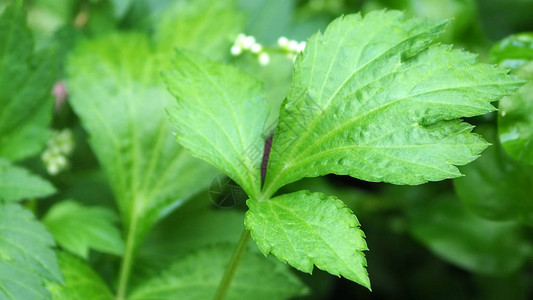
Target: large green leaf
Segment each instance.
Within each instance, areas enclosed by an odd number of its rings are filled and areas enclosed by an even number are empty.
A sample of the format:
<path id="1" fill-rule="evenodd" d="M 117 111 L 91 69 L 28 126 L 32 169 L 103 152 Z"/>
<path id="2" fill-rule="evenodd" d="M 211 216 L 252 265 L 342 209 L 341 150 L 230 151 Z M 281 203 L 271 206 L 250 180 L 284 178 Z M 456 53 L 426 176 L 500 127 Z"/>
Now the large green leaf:
<path id="1" fill-rule="evenodd" d="M 304 177 L 312 177 L 332 173 L 350 176 L 369 181 L 381 181 L 399 184 L 417 184 L 461 176 L 455 165 L 463 165 L 475 159 L 487 145 L 485 141 L 471 132 L 472 126 L 462 122 L 457 118 L 480 115 L 495 110 L 490 103 L 515 90 L 521 83 L 501 70 L 491 66 L 476 63 L 476 56 L 444 45 L 429 45 L 443 30 L 447 23 L 416 19 L 405 19 L 402 13 L 395 11 L 378 11 L 369 13 L 363 18 L 359 15 L 350 15 L 338 18 L 330 24 L 324 34 L 318 33 L 311 37 L 304 52 L 297 59 L 292 87 L 282 108 L 273 144 L 266 181 L 267 194 L 270 195 L 281 186 Z"/>
<path id="2" fill-rule="evenodd" d="M 412 234 L 438 256 L 449 262 L 471 271 L 496 276 L 500 276 L 517 271 L 527 260 L 532 250 L 531 243 L 520 233 L 520 226 L 513 222 L 502 222 L 490 221 L 476 216 L 469 211 L 456 199 L 452 197 L 443 197 L 439 199 L 427 199 L 419 205 L 409 210 L 410 224 L 409 228 Z"/>
<path id="3" fill-rule="evenodd" d="M 86 259 L 89 253 L 89 248 L 104 252 L 118 255 L 122 255 L 124 251 L 124 243 L 122 239 L 121 233 L 114 224 L 119 220 L 114 212 L 106 208 L 100 207 L 85 207 L 73 201 L 67 200 L 54 205 L 47 213 L 43 219 L 43 222 L 61 247 Z"/>
<path id="4" fill-rule="evenodd" d="M 171 209 L 197 192 L 205 188 L 216 175 L 216 171 L 205 163 L 193 158 L 181 147 L 175 141 L 164 109 L 172 100 L 160 78 L 160 57 L 152 50 L 146 37 L 139 34 L 113 34 L 98 39 L 81 43 L 69 60 L 68 69 L 69 78 L 67 83 L 71 96 L 70 101 L 90 136 L 90 143 L 107 175 L 117 200 L 124 222 L 129 229 L 142 233 Z"/>
<path id="5" fill-rule="evenodd" d="M 35 220 L 32 213 L 15 204 L 0 204 L 0 298 L 12 300 L 41 299 L 49 299 L 48 291 L 44 287 L 44 281 L 47 280 L 62 283 L 63 279 L 54 253 L 51 248 L 54 244 L 52 236 L 47 232 L 42 224 Z"/>
<path id="6" fill-rule="evenodd" d="M 25 25 L 26 15 L 23 11 L 21 1 L 14 1 L 14 4 L 7 7 L 0 17 L 0 78 L 0 137 L 0 156 L 13 160 L 24 159 L 37 153 L 45 143 L 48 137 L 47 127 L 51 119 L 53 102 L 51 96 L 52 85 L 55 80 L 55 65 L 53 56 L 48 50 L 33 54 L 33 41 L 30 31 Z"/>
<path id="7" fill-rule="evenodd" d="M 529 164 L 533 164 L 533 60 L 517 70 L 516 74 L 522 78 L 528 80 L 526 84 L 514 94 L 501 100 L 499 106 L 499 113 L 498 118 L 500 141 L 507 152 L 510 156 L 522 162 Z"/>
<path id="8" fill-rule="evenodd" d="M 87 299 L 94 300 L 110 300 L 114 299 L 112 294 L 104 282 L 91 268 L 87 263 L 76 257 L 66 253 L 60 252 L 58 255 L 58 261 L 65 280 L 64 285 L 53 283 L 49 283 L 47 287 L 51 294 L 53 300 L 83 300 Z"/>
<path id="9" fill-rule="evenodd" d="M 55 192 L 55 188 L 47 181 L 36 175 L 32 174 L 25 169 L 14 165 L 4 159 L 0 158 L 0 201 L 12 202 L 27 199 L 43 197 L 53 194 Z"/>
<path id="10" fill-rule="evenodd" d="M 229 176 L 236 182 L 252 197 L 258 197 L 261 183 L 261 163 L 263 155 L 264 141 L 263 131 L 268 113 L 268 106 L 262 96 L 262 85 L 258 81 L 230 66 L 213 62 L 203 56 L 184 51 L 177 51 L 172 70 L 164 73 L 164 77 L 170 91 L 177 99 L 177 106 L 169 110 L 170 117 L 177 130 L 177 138 L 180 144 L 196 156 L 211 163 Z"/>
<path id="11" fill-rule="evenodd" d="M 128 299 L 133 300 L 160 299 L 181 299 L 196 300 L 213 299 L 220 281 L 233 252 L 233 247 L 218 246 L 204 249 L 185 256 L 173 264 L 159 275 L 139 286 L 134 290 Z M 307 289 L 300 281 L 285 265 L 273 260 L 268 260 L 257 253 L 245 253 L 232 281 L 225 299 L 230 300 L 252 299 L 281 300 L 303 295 L 307 293 Z"/>
<path id="12" fill-rule="evenodd" d="M 234 0 L 221 0 L 217 1 L 205 0 L 197 0 L 193 1 L 177 1 L 174 5 L 170 7 L 157 24 L 156 33 L 156 38 L 160 49 L 164 51 L 172 52 L 175 47 L 198 51 L 214 59 L 221 59 L 229 56 L 230 52 L 229 50 L 238 33 L 241 32 L 244 25 L 244 16 L 236 10 Z"/>
<path id="13" fill-rule="evenodd" d="M 481 132 L 494 145 L 488 148 L 478 160 L 461 168 L 465 176 L 454 180 L 455 188 L 462 201 L 478 215 L 493 220 L 512 220 L 523 221 L 533 225 L 533 200 L 531 196 L 533 192 L 533 167 L 519 163 L 507 155 L 497 140 L 496 131 L 492 128 L 484 128 Z"/>
<path id="14" fill-rule="evenodd" d="M 370 289 L 370 283 L 366 269 L 366 260 L 362 251 L 367 250 L 364 234 L 359 228 L 360 224 L 356 217 L 344 203 L 335 197 L 328 197 L 320 193 L 311 193 L 306 190 L 294 193 L 281 195 L 270 200 L 261 202 L 250 199 L 247 203 L 250 209 L 246 214 L 245 223 L 253 238 L 261 250 L 266 255 L 271 253 L 279 259 L 302 271 L 312 273 L 313 265 L 332 274 L 345 277 Z"/>

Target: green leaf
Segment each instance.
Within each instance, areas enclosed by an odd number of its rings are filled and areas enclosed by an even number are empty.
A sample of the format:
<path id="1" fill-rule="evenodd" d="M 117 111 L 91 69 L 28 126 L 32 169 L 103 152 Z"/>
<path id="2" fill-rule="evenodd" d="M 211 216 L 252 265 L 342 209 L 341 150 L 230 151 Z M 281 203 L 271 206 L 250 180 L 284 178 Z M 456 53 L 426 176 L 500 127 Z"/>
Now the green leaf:
<path id="1" fill-rule="evenodd" d="M 56 192 L 55 188 L 51 184 L 40 177 L 33 174 L 23 168 L 15 166 L 5 159 L 0 158 L 0 201 L 12 202 L 26 199 L 46 197 Z"/>
<path id="2" fill-rule="evenodd" d="M 185 216 L 168 218 L 162 223 L 158 225 L 157 230 L 147 237 L 147 241 L 139 251 L 138 260 L 144 261 L 150 264 L 158 265 L 162 267 L 170 261 L 181 257 L 187 253 L 194 250 L 217 244 L 226 243 L 230 243 L 238 241 L 242 233 L 244 216 L 242 212 L 231 211 L 207 210 L 207 211 L 188 213 Z M 153 257 L 158 257 L 158 260 L 154 260 Z"/>
<path id="3" fill-rule="evenodd" d="M 530 198 L 533 193 L 533 167 L 522 164 L 509 157 L 498 142 L 496 132 L 493 128 L 484 128 L 481 132 L 494 145 L 488 148 L 480 158 L 474 162 L 461 168 L 465 176 L 454 180 L 455 189 L 462 201 L 478 215 L 493 220 L 516 220 L 533 224 L 533 203 Z"/>
<path id="4" fill-rule="evenodd" d="M 235 0 L 220 0 L 214 2 L 210 0 L 197 0 L 195 1 L 177 1 L 175 5 L 169 8 L 157 24 L 156 33 L 156 37 L 159 49 L 170 53 L 177 47 L 197 51 L 206 55 L 213 59 L 219 60 L 228 57 L 230 53 L 229 49 L 234 41 L 238 33 L 242 32 L 244 25 L 244 16 L 235 9 Z"/>
<path id="5" fill-rule="evenodd" d="M 64 252 L 60 252 L 58 255 L 58 260 L 60 267 L 65 279 L 64 285 L 49 283 L 47 287 L 51 294 L 53 300 L 83 300 L 87 299 L 96 300 L 110 300 L 114 299 L 112 294 L 104 282 L 91 268 L 87 263 L 76 257 Z"/>
<path id="6" fill-rule="evenodd" d="M 137 287 L 127 299 L 131 300 L 162 299 L 181 299 L 196 300 L 213 299 L 220 281 L 234 249 L 226 246 L 209 247 L 188 255 L 173 264 L 158 276 Z M 225 299 L 230 300 L 253 299 L 264 300 L 286 299 L 307 294 L 307 289 L 300 281 L 287 267 L 274 260 L 268 260 L 258 254 L 246 252 L 236 272 Z"/>
<path id="7" fill-rule="evenodd" d="M 145 241 L 139 249 L 132 275 L 131 286 L 143 283 L 149 278 L 157 275 L 172 263 L 180 259 L 185 255 L 193 251 L 220 244 L 230 244 L 236 247 L 243 230 L 244 213 L 239 211 L 214 209 L 212 205 L 206 207 L 191 209 L 191 206 L 199 205 L 200 201 L 193 203 L 188 203 L 158 224 L 147 236 Z M 259 251 L 255 246 L 254 250 Z"/>
<path id="8" fill-rule="evenodd" d="M 36 221 L 30 212 L 15 204 L 0 204 L 0 299 L 49 299 L 49 295 L 44 286 L 44 280 L 48 280 L 62 283 L 63 281 L 55 255 L 51 248 L 54 244 L 52 236 L 47 232 L 42 224 Z"/>
<path id="9" fill-rule="evenodd" d="M 0 259 L 0 295 L 1 299 L 12 300 L 19 300 L 34 299 L 38 300 L 43 299 L 50 299 L 50 294 L 44 286 L 42 278 L 32 270 L 28 268 L 23 261 L 13 261 Z"/>
<path id="10" fill-rule="evenodd" d="M 439 199 L 427 199 L 420 205 L 409 211 L 411 233 L 434 253 L 443 259 L 449 262 L 471 271 L 484 274 L 498 276 L 515 272 L 526 262 L 531 251 L 531 245 L 521 233 L 518 225 L 513 222 L 500 222 L 490 221 L 476 216 L 470 212 L 456 199 L 452 197 L 443 197 Z"/>
<path id="11" fill-rule="evenodd" d="M 497 43 L 490 49 L 490 58 L 491 62 L 507 68 L 516 69 L 533 60 L 533 33 L 521 33 L 510 35 Z"/>
<path id="12" fill-rule="evenodd" d="M 334 275 L 345 277 L 370 289 L 370 283 L 366 269 L 366 260 L 362 251 L 367 250 L 364 234 L 359 228 L 360 224 L 356 217 L 344 203 L 335 197 L 329 197 L 320 193 L 312 193 L 308 191 L 300 191 L 294 193 L 281 195 L 270 200 L 261 202 L 250 199 L 247 203 L 250 209 L 246 214 L 245 225 L 261 250 L 266 255 L 271 253 L 279 259 L 304 272 L 311 273 L 313 269 L 313 265 Z"/>
<path id="13" fill-rule="evenodd" d="M 250 197 L 258 197 L 261 183 L 261 163 L 263 155 L 264 141 L 263 130 L 268 112 L 268 106 L 262 97 L 263 87 L 258 81 L 230 66 L 213 62 L 203 56 L 183 51 L 176 51 L 176 56 L 173 63 L 173 69 L 163 74 L 169 90 L 177 99 L 177 106 L 169 110 L 170 117 L 177 130 L 177 138 L 179 143 L 194 155 L 212 164 L 225 173 L 243 188 Z"/>
<path id="14" fill-rule="evenodd" d="M 476 63 L 476 56 L 444 45 L 429 45 L 443 30 L 447 23 L 416 19 L 405 19 L 402 13 L 395 11 L 378 11 L 369 13 L 363 18 L 359 15 L 350 15 L 338 18 L 330 24 L 324 34 L 318 33 L 311 37 L 304 52 L 297 59 L 292 87 L 282 108 L 273 143 L 265 185 L 270 195 L 281 186 L 305 177 L 312 177 L 332 173 L 351 176 L 368 181 L 382 181 L 397 184 L 416 184 L 461 176 L 455 165 L 463 165 L 475 159 L 488 144 L 480 137 L 470 133 L 472 126 L 462 122 L 458 118 L 480 115 L 495 109 L 490 103 L 520 87 L 520 82 L 502 70 L 486 65 Z"/>
<path id="15" fill-rule="evenodd" d="M 87 258 L 89 253 L 89 248 L 103 252 L 118 255 L 122 255 L 124 251 L 124 243 L 122 240 L 121 233 L 115 225 L 118 219 L 114 212 L 109 209 L 101 207 L 85 207 L 77 203 L 70 200 L 66 200 L 54 205 L 47 213 L 43 219 L 43 222 L 61 247 L 83 258 Z"/>
<path id="16" fill-rule="evenodd" d="M 533 61 L 516 70 L 516 74 L 522 78 L 528 80 L 526 84 L 514 94 L 501 100 L 499 105 L 498 128 L 500 139 L 503 147 L 510 156 L 522 162 L 529 164 L 533 164 Z"/>
<path id="17" fill-rule="evenodd" d="M 25 25 L 26 15 L 21 7 L 20 0 L 14 4 L 7 7 L 0 17 L 0 39 L 2 43 L 0 47 L 0 84 L 2 88 L 0 92 L 0 156 L 12 160 L 20 160 L 38 153 L 46 142 L 48 137 L 48 126 L 51 120 L 53 102 L 51 96 L 52 86 L 55 80 L 55 62 L 50 51 L 46 50 L 38 53 L 33 53 L 33 41 L 30 31 Z"/>
<path id="18" fill-rule="evenodd" d="M 164 110 L 172 100 L 159 75 L 161 57 L 151 49 L 148 39 L 144 35 L 136 34 L 113 34 L 95 40 L 81 42 L 70 58 L 68 65 L 68 87 L 71 94 L 70 102 L 90 136 L 90 144 L 107 175 L 116 198 L 123 222 L 129 228 L 134 228 L 140 236 L 159 219 L 193 195 L 206 187 L 218 172 L 207 164 L 193 158 L 175 142 L 169 122 Z"/>

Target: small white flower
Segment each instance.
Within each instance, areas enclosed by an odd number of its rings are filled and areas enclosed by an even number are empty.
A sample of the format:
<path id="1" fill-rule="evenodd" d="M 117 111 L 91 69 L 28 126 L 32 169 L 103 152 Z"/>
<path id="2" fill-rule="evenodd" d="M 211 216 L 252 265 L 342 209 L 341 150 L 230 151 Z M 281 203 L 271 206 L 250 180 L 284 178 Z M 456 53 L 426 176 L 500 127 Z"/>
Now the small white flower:
<path id="1" fill-rule="evenodd" d="M 243 43 L 246 38 L 246 35 L 242 33 L 238 34 L 238 35 L 236 39 L 235 44 L 240 45 Z"/>
<path id="2" fill-rule="evenodd" d="M 55 132 L 47 143 L 47 149 L 42 153 L 41 158 L 44 163 L 49 174 L 56 175 L 67 168 L 69 167 L 68 157 L 72 152 L 74 148 L 74 140 L 72 132 L 67 129 L 65 129 L 59 132 Z"/>
<path id="3" fill-rule="evenodd" d="M 293 52 L 298 52 L 299 47 L 299 43 L 297 41 L 293 40 L 291 40 L 288 45 L 288 49 Z"/>
<path id="4" fill-rule="evenodd" d="M 53 175 L 57 175 L 58 174 L 60 170 L 58 166 L 55 164 L 48 164 L 47 166 L 47 170 L 49 174 Z"/>
<path id="5" fill-rule="evenodd" d="M 258 59 L 260 65 L 264 66 L 268 65 L 270 61 L 270 57 L 268 53 L 264 52 L 263 52 L 259 54 Z"/>
<path id="6" fill-rule="evenodd" d="M 283 36 L 278 39 L 278 44 L 282 49 L 286 49 L 289 43 L 289 40 L 285 37 Z"/>
<path id="7" fill-rule="evenodd" d="M 241 46 L 236 44 L 231 47 L 231 54 L 234 56 L 238 56 L 242 53 L 242 49 L 243 50 Z"/>
<path id="8" fill-rule="evenodd" d="M 251 47 L 251 49 L 250 49 L 252 53 L 256 54 L 262 51 L 263 48 L 261 44 L 257 43 L 254 43 Z"/>
<path id="9" fill-rule="evenodd" d="M 256 41 L 254 37 L 252 36 L 247 36 L 244 40 L 242 44 L 242 48 L 246 50 L 247 50 L 251 49 L 252 45 L 254 45 Z"/>

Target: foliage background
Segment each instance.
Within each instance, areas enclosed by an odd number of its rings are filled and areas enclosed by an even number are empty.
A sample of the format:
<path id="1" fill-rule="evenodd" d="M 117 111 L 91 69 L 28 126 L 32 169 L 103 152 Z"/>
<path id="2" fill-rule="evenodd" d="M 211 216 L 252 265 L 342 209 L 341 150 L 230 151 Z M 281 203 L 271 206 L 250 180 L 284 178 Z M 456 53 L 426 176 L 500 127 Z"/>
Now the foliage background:
<path id="1" fill-rule="evenodd" d="M 317 269 L 312 276 L 295 272 L 312 290 L 312 295 L 301 299 L 529 299 L 533 296 L 532 242 L 531 217 L 532 211 L 533 167 L 507 155 L 500 145 L 497 131 L 498 111 L 469 121 L 478 126 L 477 131 L 493 144 L 478 161 L 461 169 L 466 177 L 418 186 L 398 186 L 365 182 L 347 177 L 331 176 L 303 180 L 286 187 L 287 191 L 305 189 L 337 195 L 357 214 L 367 238 L 368 248 L 367 257 L 373 292 L 344 279 L 338 279 Z M 437 19 L 454 18 L 442 41 L 479 54 L 482 62 L 499 63 L 504 60 L 489 52 L 495 43 L 512 34 L 533 31 L 533 0 L 406 0 L 398 1 L 380 0 L 370 1 L 344 0 L 241 0 L 224 15 L 218 5 L 208 1 L 195 1 L 180 24 L 164 25 L 170 10 L 181 5 L 169 0 L 154 1 L 136 0 L 89 1 L 73 0 L 35 0 L 26 2 L 28 23 L 35 37 L 35 49 L 55 48 L 58 59 L 56 82 L 67 78 L 66 62 L 73 49 L 85 40 L 103 37 L 114 31 L 134 31 L 159 41 L 159 47 L 170 49 L 176 44 L 189 48 L 211 51 L 212 56 L 235 65 L 264 81 L 270 106 L 278 108 L 290 84 L 292 64 L 281 55 L 272 57 L 271 64 L 261 67 L 252 56 L 232 57 L 228 51 L 235 36 L 240 31 L 253 36 L 265 46 L 274 46 L 280 35 L 302 41 L 318 30 L 323 30 L 330 21 L 342 14 L 386 8 L 404 10 L 407 14 Z M 136 285 L 174 259 L 199 248 L 220 243 L 237 243 L 242 226 L 244 200 L 230 209 L 215 207 L 208 196 L 208 185 L 217 175 L 213 172 L 200 186 L 195 182 L 184 182 L 194 193 L 194 197 L 169 215 L 147 234 L 145 242 L 140 246 L 131 286 Z M 36 156 L 23 160 L 18 164 L 50 180 L 57 190 L 55 194 L 31 204 L 32 211 L 49 226 L 53 226 L 53 216 L 49 216 L 50 208 L 66 199 L 74 199 L 77 204 L 104 207 L 116 212 L 113 191 L 88 141 L 87 134 L 68 101 L 53 113 L 52 128 L 70 128 L 74 133 L 76 147 L 70 159 L 71 168 L 56 176 L 48 175 L 40 158 Z M 120 260 L 113 254 L 120 245 L 107 250 L 103 244 L 97 251 L 82 249 L 70 250 L 85 257 L 94 270 L 111 286 L 115 286 Z M 216 19 L 234 31 L 222 36 L 215 30 L 193 31 Z M 189 36 L 173 37 L 173 28 L 186 27 Z M 526 101 L 533 101 L 531 94 L 524 94 Z M 1 10 L 10 1 L 0 1 Z M 116 217 L 109 216 L 110 222 L 116 222 Z"/>

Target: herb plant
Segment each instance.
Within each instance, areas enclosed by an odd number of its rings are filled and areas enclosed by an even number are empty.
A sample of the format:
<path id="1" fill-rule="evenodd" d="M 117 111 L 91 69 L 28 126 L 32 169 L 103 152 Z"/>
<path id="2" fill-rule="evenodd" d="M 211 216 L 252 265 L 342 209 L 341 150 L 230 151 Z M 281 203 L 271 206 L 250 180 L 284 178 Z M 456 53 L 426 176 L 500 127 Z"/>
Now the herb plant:
<path id="1" fill-rule="evenodd" d="M 296 60 L 293 80 L 289 94 L 283 103 L 270 150 L 264 185 L 261 177 L 262 149 L 268 132 L 264 132 L 268 111 L 259 82 L 231 67 L 212 62 L 204 57 L 183 51 L 177 51 L 172 70 L 163 74 L 171 93 L 178 99 L 178 106 L 168 112 L 177 130 L 177 141 L 194 155 L 216 166 L 242 187 L 249 197 L 245 222 L 246 228 L 240 243 L 246 245 L 250 234 L 265 255 L 270 254 L 304 272 L 312 272 L 314 265 L 334 275 L 342 276 L 370 288 L 363 251 L 367 250 L 364 235 L 354 214 L 337 197 L 303 191 L 273 197 L 279 188 L 302 178 L 329 174 L 348 175 L 370 181 L 381 181 L 399 184 L 416 184 L 460 176 L 456 166 L 470 163 L 488 145 L 481 137 L 471 132 L 472 126 L 457 119 L 484 114 L 495 109 L 490 103 L 516 90 L 522 83 L 494 66 L 475 64 L 475 56 L 444 45 L 432 45 L 447 23 L 405 18 L 400 12 L 380 12 L 368 13 L 364 18 L 359 15 L 348 15 L 333 21 L 323 34 L 319 33 L 310 38 L 304 51 Z M 237 250 L 218 292 L 218 297 L 223 297 L 241 253 Z"/>
<path id="2" fill-rule="evenodd" d="M 27 3 L 17 0 L 4 7 L 0 21 L 0 299 L 261 299 L 322 298 L 316 283 L 333 279 L 314 268 L 345 278 L 369 290 L 374 273 L 370 255 L 386 248 L 372 246 L 380 236 L 375 229 L 382 220 L 380 213 L 402 210 L 409 223 L 407 231 L 438 257 L 477 274 L 514 274 L 524 265 L 533 248 L 522 233 L 531 220 L 532 145 L 531 90 L 532 70 L 531 34 L 511 35 L 493 47 L 489 56 L 493 65 L 478 63 L 476 55 L 439 42 L 462 42 L 474 4 L 466 4 L 458 23 L 410 16 L 420 7 L 433 8 L 428 2 L 407 1 L 404 8 L 381 1 L 367 1 L 367 13 L 345 14 L 347 2 L 323 10 L 337 18 L 304 41 L 279 37 L 277 47 L 269 47 L 277 39 L 256 24 L 274 17 L 265 6 L 290 10 L 292 1 L 279 0 L 238 3 L 252 15 L 247 19 L 234 1 L 184 0 L 173 4 L 145 1 L 65 1 L 55 6 L 44 0 Z M 323 178 L 341 174 L 365 182 L 391 183 L 373 195 L 332 185 Z M 27 8 L 32 14 L 47 11 L 65 25 L 52 35 L 27 26 Z M 228 197 L 220 182 L 226 183 L 238 209 L 217 209 L 205 198 Z M 438 183 L 402 188 L 451 178 L 464 205 Z M 299 1 L 299 17 L 314 13 L 311 2 Z M 273 23 L 286 31 L 292 21 Z M 373 10 L 368 8 L 392 7 L 406 10 Z M 496 118 L 492 102 L 500 100 Z"/>

